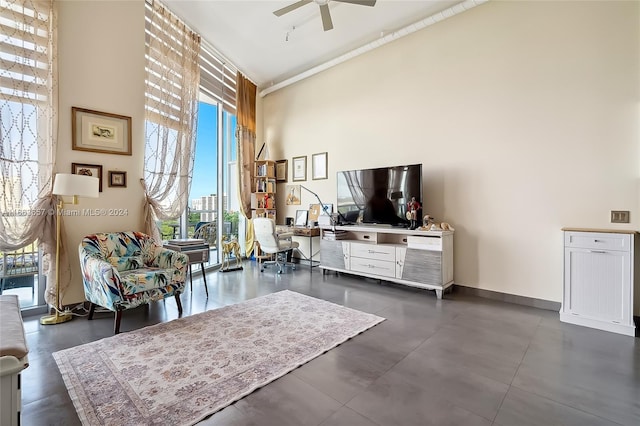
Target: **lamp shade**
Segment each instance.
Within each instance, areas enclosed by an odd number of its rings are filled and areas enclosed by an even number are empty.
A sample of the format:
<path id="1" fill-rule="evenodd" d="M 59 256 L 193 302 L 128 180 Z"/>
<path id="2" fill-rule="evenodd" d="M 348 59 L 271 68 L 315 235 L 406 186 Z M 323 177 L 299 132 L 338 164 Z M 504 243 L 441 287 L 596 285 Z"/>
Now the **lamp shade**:
<path id="1" fill-rule="evenodd" d="M 99 194 L 99 178 L 83 175 L 56 173 L 52 192 L 54 195 L 86 197 L 93 198 L 97 198 Z"/>

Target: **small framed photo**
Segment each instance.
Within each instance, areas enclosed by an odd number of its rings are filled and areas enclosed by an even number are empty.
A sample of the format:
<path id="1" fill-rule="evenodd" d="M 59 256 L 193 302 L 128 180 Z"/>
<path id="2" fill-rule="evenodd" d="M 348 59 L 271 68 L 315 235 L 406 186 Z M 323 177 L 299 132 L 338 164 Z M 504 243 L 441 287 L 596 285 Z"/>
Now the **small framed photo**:
<path id="1" fill-rule="evenodd" d="M 307 156 L 301 156 L 299 157 L 293 157 L 292 161 L 293 173 L 293 181 L 307 181 L 307 171 L 306 173 L 307 165 Z"/>
<path id="2" fill-rule="evenodd" d="M 76 150 L 103 153 L 126 155 L 132 155 L 132 150 L 131 137 L 132 133 L 131 126 L 131 117 L 79 108 L 72 107 L 72 149 Z"/>
<path id="3" fill-rule="evenodd" d="M 298 227 L 305 227 L 307 226 L 308 216 L 308 210 L 297 210 L 296 213 L 295 222 L 295 226 Z"/>
<path id="4" fill-rule="evenodd" d="M 327 152 L 312 154 L 312 179 L 315 180 L 328 179 L 328 154 Z"/>
<path id="5" fill-rule="evenodd" d="M 284 159 L 285 160 L 280 160 L 276 161 L 276 182 L 287 182 L 288 162 L 288 160 Z"/>
<path id="6" fill-rule="evenodd" d="M 89 176 L 96 177 L 99 179 L 99 192 L 102 192 L 102 165 L 87 164 L 77 163 L 72 163 L 72 168 L 71 173 L 73 174 Z"/>
<path id="7" fill-rule="evenodd" d="M 126 188 L 126 172 L 122 171 L 109 171 L 108 174 L 108 186 L 111 187 L 121 187 Z"/>

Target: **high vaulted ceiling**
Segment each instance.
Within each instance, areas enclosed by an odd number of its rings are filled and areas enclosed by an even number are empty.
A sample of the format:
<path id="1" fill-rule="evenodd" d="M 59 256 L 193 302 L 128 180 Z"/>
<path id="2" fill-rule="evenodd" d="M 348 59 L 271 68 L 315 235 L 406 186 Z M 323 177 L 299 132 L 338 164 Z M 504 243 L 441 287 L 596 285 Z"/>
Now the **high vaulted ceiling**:
<path id="1" fill-rule="evenodd" d="M 374 7 L 338 2 L 329 0 L 329 8 L 334 28 L 328 31 L 323 30 L 319 6 L 315 0 L 279 17 L 275 16 L 273 12 L 298 0 L 266 1 L 170 0 L 163 3 L 262 89 L 272 86 L 342 55 L 381 39 L 425 18 L 439 14 L 441 19 L 453 13 L 447 12 L 454 6 L 462 11 L 477 3 L 470 0 L 416 0 L 412 1 L 392 0 L 378 0 Z"/>

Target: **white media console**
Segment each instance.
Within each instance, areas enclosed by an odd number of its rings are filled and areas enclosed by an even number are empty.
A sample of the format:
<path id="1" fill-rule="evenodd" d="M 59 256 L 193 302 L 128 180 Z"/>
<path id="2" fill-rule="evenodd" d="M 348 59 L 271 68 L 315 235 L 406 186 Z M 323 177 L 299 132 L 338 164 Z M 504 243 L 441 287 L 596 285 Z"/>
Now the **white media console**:
<path id="1" fill-rule="evenodd" d="M 426 289 L 435 290 L 438 299 L 442 298 L 443 291 L 453 285 L 453 231 L 422 231 L 378 225 L 354 225 L 350 226 L 341 226 L 323 227 L 321 236 L 320 267 L 324 272 L 328 270 L 353 274 L 407 285 Z"/>

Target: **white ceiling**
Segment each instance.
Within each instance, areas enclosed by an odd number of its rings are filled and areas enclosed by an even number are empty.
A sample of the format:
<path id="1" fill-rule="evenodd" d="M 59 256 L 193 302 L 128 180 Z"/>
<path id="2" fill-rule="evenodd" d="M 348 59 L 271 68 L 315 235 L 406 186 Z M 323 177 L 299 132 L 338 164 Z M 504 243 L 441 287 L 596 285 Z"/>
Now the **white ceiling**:
<path id="1" fill-rule="evenodd" d="M 462 2 L 462 0 L 378 0 L 374 7 L 328 1 L 334 29 L 324 32 L 318 5 L 312 2 L 280 17 L 276 17 L 272 12 L 298 1 L 202 0 L 165 0 L 165 5 L 184 21 L 261 88 L 269 87 L 378 39 Z"/>

